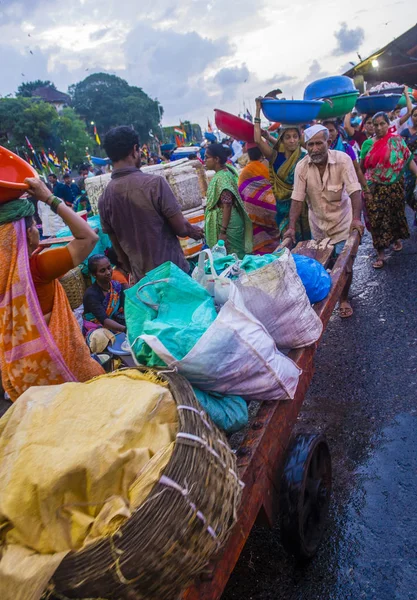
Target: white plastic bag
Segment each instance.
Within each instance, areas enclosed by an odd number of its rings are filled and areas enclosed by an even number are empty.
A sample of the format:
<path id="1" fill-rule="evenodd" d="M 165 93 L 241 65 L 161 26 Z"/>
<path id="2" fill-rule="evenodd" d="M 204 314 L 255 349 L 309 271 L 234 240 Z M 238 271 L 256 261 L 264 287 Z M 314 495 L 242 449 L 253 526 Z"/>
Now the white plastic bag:
<path id="1" fill-rule="evenodd" d="M 278 351 L 273 340 L 264 327 L 246 308 L 234 283 L 229 280 L 228 285 L 229 298 L 220 311 L 216 319 L 188 354 L 181 360 L 177 360 L 155 336 L 151 335 L 140 336 L 170 368 L 176 367 L 192 384 L 205 391 L 215 391 L 229 395 L 239 395 L 248 400 L 276 400 L 293 399 L 301 371 L 294 362 Z"/>
<path id="2" fill-rule="evenodd" d="M 323 324 L 309 302 L 304 286 L 297 272 L 295 262 L 290 252 L 286 248 L 284 253 L 270 264 L 248 273 L 241 271 L 239 279 L 235 282 L 241 294 L 246 307 L 265 327 L 276 343 L 278 348 L 286 349 L 297 348 L 307 346 L 317 341 L 322 334 Z"/>
<path id="3" fill-rule="evenodd" d="M 220 275 L 217 275 L 214 265 L 213 255 L 210 249 L 205 249 L 200 252 L 197 266 L 195 268 L 192 274 L 192 278 L 205 288 L 214 299 L 216 306 L 223 306 L 229 297 L 229 285 L 230 281 L 226 276 L 230 269 L 226 269 L 226 271 Z M 210 267 L 210 274 L 205 274 L 205 265 L 206 255 L 208 259 Z"/>

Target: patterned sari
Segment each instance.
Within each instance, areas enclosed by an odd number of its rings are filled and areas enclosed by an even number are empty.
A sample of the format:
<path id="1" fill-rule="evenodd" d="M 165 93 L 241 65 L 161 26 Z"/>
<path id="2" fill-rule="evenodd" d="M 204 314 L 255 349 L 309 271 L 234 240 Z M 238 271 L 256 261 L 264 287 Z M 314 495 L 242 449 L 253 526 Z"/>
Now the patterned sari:
<path id="1" fill-rule="evenodd" d="M 364 157 L 365 175 L 373 196 L 365 201 L 373 242 L 375 249 L 380 250 L 387 248 L 398 240 L 407 239 L 410 235 L 405 214 L 404 193 L 404 172 L 408 164 L 412 160 L 412 156 L 403 139 L 399 136 L 389 133 L 382 138 L 373 141 L 370 145 L 362 146 L 361 156 L 367 152 Z"/>
<path id="2" fill-rule="evenodd" d="M 416 177 L 408 168 L 405 173 L 405 198 L 407 203 L 413 211 L 417 211 L 417 199 L 415 194 L 416 182 L 417 184 Z M 414 159 L 417 164 L 417 133 L 412 134 L 410 130 L 406 129 L 401 134 L 414 158 Z"/>
<path id="3" fill-rule="evenodd" d="M 91 358 L 80 329 L 61 284 L 56 279 L 54 302 L 49 327 L 44 319 L 30 272 L 25 223 L 24 219 L 0 226 L 0 363 L 3 387 L 13 402 L 30 386 L 53 385 L 74 381 L 86 381 L 104 373 L 102 367 Z"/>
<path id="4" fill-rule="evenodd" d="M 113 279 L 110 283 L 110 289 L 105 295 L 105 301 L 104 299 L 106 314 L 109 319 L 115 319 L 116 317 L 124 314 L 123 308 L 120 307 L 121 296 L 123 289 L 123 285 L 119 282 Z M 86 313 L 84 316 L 84 327 L 87 332 L 102 327 L 102 325 L 98 319 L 91 313 Z"/>
<path id="5" fill-rule="evenodd" d="M 220 228 L 222 224 L 223 210 L 219 202 L 223 191 L 230 191 L 234 198 L 232 208 L 231 216 L 227 230 L 227 249 L 228 253 L 236 253 L 240 259 L 246 254 L 251 253 L 253 248 L 253 238 L 252 223 L 247 214 L 241 197 L 239 193 L 236 170 L 230 168 L 226 165 L 227 169 L 223 169 L 217 172 L 210 182 L 207 191 L 207 201 L 205 217 L 205 234 L 207 243 L 210 248 L 216 244 L 220 236 Z"/>
<path id="6" fill-rule="evenodd" d="M 276 201 L 276 219 L 281 239 L 289 225 L 289 215 L 291 204 L 291 196 L 293 189 L 295 168 L 299 161 L 303 159 L 306 153 L 300 147 L 294 151 L 290 158 L 286 159 L 283 153 L 274 152 L 270 162 L 269 168 L 270 180 L 272 184 L 272 188 Z M 306 201 L 303 205 L 303 211 L 296 225 L 296 242 L 311 239 L 311 235 L 308 217 L 308 207 Z M 278 169 L 276 167 L 280 157 L 283 159 Z"/>
<path id="7" fill-rule="evenodd" d="M 276 203 L 269 177 L 268 167 L 263 163 L 259 161 L 251 161 L 241 172 L 239 178 L 239 192 L 242 198 L 247 213 L 253 224 L 253 252 L 257 254 L 264 254 L 273 252 L 279 244 L 280 236 L 276 221 Z"/>

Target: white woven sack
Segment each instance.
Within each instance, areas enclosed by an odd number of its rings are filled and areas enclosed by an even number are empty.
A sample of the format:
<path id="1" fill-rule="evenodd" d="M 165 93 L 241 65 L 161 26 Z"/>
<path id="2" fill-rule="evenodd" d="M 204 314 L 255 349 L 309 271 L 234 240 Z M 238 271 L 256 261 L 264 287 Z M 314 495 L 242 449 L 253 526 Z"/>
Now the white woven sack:
<path id="1" fill-rule="evenodd" d="M 285 249 L 283 255 L 271 263 L 263 267 L 249 273 L 242 272 L 235 283 L 241 293 L 245 306 L 265 327 L 276 343 L 278 348 L 287 349 L 298 348 L 310 345 L 318 340 L 322 334 L 323 324 L 309 302 L 304 286 L 297 272 L 295 262 L 289 250 Z"/>
<path id="2" fill-rule="evenodd" d="M 170 368 L 175 368 L 194 385 L 205 391 L 214 391 L 227 395 L 239 395 L 248 400 L 276 400 L 293 399 L 301 371 L 294 362 L 278 351 L 273 340 L 264 327 L 246 308 L 235 285 L 231 281 L 229 299 L 221 309 L 216 319 L 188 354 L 181 360 L 177 360 L 155 336 L 149 335 L 140 336 Z"/>

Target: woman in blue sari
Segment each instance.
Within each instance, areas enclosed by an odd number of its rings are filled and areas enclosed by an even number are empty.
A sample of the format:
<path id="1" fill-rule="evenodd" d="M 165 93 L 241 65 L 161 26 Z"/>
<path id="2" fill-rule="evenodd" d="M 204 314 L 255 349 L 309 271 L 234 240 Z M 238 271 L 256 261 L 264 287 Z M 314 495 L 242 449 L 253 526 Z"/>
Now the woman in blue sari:
<path id="1" fill-rule="evenodd" d="M 95 279 L 93 285 L 88 288 L 84 295 L 83 303 L 84 307 L 84 328 L 86 332 L 103 327 L 115 333 L 126 332 L 124 309 L 124 285 L 119 282 L 112 279 L 112 275 L 113 271 L 110 262 L 106 256 L 98 254 L 91 257 L 88 262 L 88 267 L 91 274 Z"/>

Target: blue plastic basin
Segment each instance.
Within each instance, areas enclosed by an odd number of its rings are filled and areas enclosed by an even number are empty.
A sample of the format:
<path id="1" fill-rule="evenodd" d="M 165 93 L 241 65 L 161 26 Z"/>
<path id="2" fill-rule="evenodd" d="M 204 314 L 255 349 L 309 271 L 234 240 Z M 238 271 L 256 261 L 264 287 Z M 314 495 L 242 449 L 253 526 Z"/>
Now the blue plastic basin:
<path id="1" fill-rule="evenodd" d="M 365 114 L 374 114 L 381 111 L 388 112 L 394 110 L 398 103 L 401 97 L 401 94 L 380 94 L 376 95 L 359 97 L 355 105 L 358 112 Z"/>
<path id="2" fill-rule="evenodd" d="M 304 91 L 304 100 L 311 100 L 323 98 L 327 98 L 331 96 L 339 95 L 347 93 L 356 92 L 355 84 L 352 79 L 346 76 L 331 76 L 329 77 L 321 78 L 309 84 Z"/>
<path id="3" fill-rule="evenodd" d="M 287 124 L 306 124 L 317 118 L 318 114 L 323 103 L 322 101 L 290 100 L 279 100 L 267 98 L 262 100 L 262 108 L 264 115 L 269 121 Z"/>

